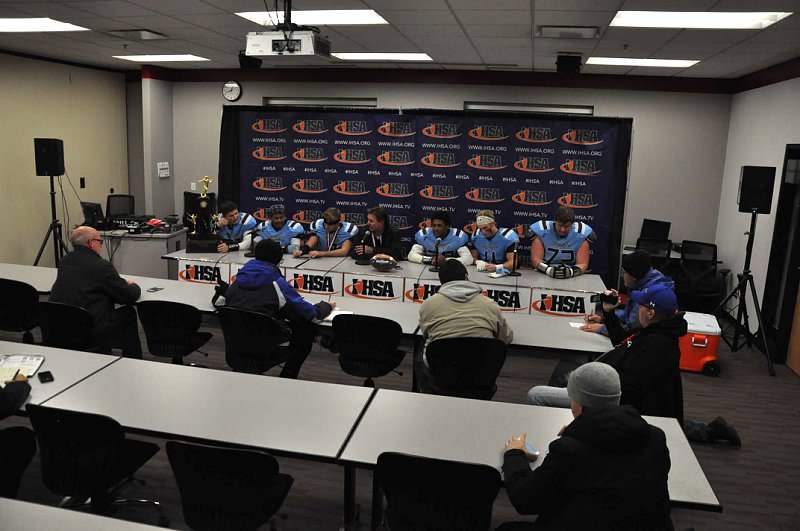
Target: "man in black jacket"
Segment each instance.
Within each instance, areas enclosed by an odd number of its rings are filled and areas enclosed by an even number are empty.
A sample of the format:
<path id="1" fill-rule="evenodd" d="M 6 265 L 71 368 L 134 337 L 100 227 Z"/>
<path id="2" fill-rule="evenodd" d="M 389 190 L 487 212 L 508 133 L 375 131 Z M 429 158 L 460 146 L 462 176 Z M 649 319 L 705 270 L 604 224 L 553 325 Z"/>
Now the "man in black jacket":
<path id="1" fill-rule="evenodd" d="M 402 251 L 400 235 L 398 231 L 391 226 L 387 212 L 383 207 L 374 207 L 367 210 L 367 229 L 358 236 L 359 243 L 354 246 L 353 257 L 368 264 L 372 256 L 378 254 L 387 254 L 397 260 L 402 259 Z"/>
<path id="2" fill-rule="evenodd" d="M 142 358 L 142 353 L 136 311 L 131 305 L 137 301 L 141 293 L 140 287 L 132 281 L 127 281 L 120 277 L 113 265 L 101 257 L 103 239 L 93 227 L 79 226 L 70 234 L 70 240 L 74 250 L 63 258 L 49 300 L 81 307 L 87 310 L 93 318 L 93 330 L 94 342 L 107 350 L 113 347 L 121 348 L 126 357 Z M 114 310 L 115 304 L 126 305 Z"/>
<path id="3" fill-rule="evenodd" d="M 681 377 L 679 367 L 680 357 L 679 338 L 687 333 L 687 325 L 682 313 L 678 312 L 677 298 L 669 285 L 657 284 L 639 291 L 631 291 L 631 298 L 639 305 L 638 316 L 641 328 L 627 335 L 614 312 L 616 306 L 603 303 L 604 319 L 614 348 L 596 359 L 614 367 L 620 375 L 622 386 L 621 404 L 633 406 L 643 415 L 674 417 L 683 423 L 683 402 Z M 569 401 L 566 389 L 546 386 L 536 386 L 528 392 L 529 401 L 536 405 L 568 407 Z"/>
<path id="4" fill-rule="evenodd" d="M 0 473 L 0 497 L 15 498 L 23 473 L 32 459 L 36 449 L 34 433 L 28 428 L 20 426 L 0 430 L 0 450 L 2 454 Z M 31 388 L 24 375 L 18 373 L 12 382 L 7 382 L 4 388 L 0 388 L 0 420 L 4 419 L 19 410 L 26 400 L 30 392 Z"/>
<path id="5" fill-rule="evenodd" d="M 607 364 L 593 362 L 581 366 L 570 374 L 568 388 L 574 420 L 561 431 L 559 438 L 550 443 L 548 455 L 537 469 L 531 470 L 529 462 L 531 457 L 525 450 L 525 435 L 515 436 L 506 443 L 503 468 L 506 489 L 512 505 L 520 514 L 539 514 L 537 521 L 528 525 L 507 524 L 497 529 L 517 529 L 576 531 L 667 531 L 672 529 L 667 481 L 671 465 L 664 432 L 646 423 L 633 408 L 618 405 L 621 393 L 620 380 L 615 370 Z"/>

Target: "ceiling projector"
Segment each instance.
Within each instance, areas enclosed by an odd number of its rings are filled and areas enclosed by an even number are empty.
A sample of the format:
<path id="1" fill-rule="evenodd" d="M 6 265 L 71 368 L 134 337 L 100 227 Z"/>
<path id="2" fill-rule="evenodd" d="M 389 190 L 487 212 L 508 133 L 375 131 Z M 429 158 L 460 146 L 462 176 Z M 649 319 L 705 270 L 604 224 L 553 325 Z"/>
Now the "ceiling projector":
<path id="1" fill-rule="evenodd" d="M 247 34 L 245 55 L 255 57 L 266 57 L 290 55 L 297 56 L 316 56 L 330 60 L 330 42 L 313 31 L 302 30 L 283 33 L 283 31 L 251 32 Z"/>

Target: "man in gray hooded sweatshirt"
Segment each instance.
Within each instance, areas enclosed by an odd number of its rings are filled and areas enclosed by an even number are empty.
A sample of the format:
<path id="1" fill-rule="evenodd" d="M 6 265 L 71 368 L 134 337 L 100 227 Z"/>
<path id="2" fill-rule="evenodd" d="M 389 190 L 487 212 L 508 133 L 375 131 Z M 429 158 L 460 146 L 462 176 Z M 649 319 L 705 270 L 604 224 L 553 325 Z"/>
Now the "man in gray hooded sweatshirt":
<path id="1" fill-rule="evenodd" d="M 491 299 L 482 295 L 482 287 L 467 280 L 467 272 L 465 267 L 459 260 L 446 260 L 439 269 L 439 279 L 442 285 L 439 291 L 423 303 L 420 309 L 419 327 L 426 344 L 439 339 L 463 337 L 488 338 L 496 338 L 508 344 L 513 340 L 513 333 L 506 322 L 498 305 Z"/>

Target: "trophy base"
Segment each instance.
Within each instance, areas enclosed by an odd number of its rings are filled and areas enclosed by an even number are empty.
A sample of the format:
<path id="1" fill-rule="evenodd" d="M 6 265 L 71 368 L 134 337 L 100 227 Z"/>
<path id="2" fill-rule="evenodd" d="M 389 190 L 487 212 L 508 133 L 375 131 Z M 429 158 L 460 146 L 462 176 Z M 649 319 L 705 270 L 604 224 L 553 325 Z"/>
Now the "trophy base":
<path id="1" fill-rule="evenodd" d="M 216 253 L 219 240 L 215 237 L 209 237 L 193 238 L 190 236 L 187 241 L 186 253 Z"/>

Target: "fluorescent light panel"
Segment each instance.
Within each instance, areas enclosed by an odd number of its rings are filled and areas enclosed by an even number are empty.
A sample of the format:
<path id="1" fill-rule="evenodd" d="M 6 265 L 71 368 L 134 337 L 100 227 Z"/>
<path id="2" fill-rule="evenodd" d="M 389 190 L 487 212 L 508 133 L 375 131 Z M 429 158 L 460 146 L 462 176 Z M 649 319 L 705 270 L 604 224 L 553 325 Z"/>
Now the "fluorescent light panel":
<path id="1" fill-rule="evenodd" d="M 350 61 L 432 61 L 432 59 L 427 53 L 381 53 L 353 52 L 351 53 L 332 53 L 331 55 L 341 60 Z"/>
<path id="2" fill-rule="evenodd" d="M 633 58 L 592 57 L 590 57 L 585 64 L 600 65 L 625 66 L 660 67 L 675 68 L 688 68 L 698 63 L 698 60 L 655 59 Z"/>
<path id="3" fill-rule="evenodd" d="M 660 11 L 619 11 L 611 22 L 609 26 L 630 27 L 698 29 L 763 29 L 791 15 L 791 12 L 682 12 Z"/>
<path id="4" fill-rule="evenodd" d="M 292 11 L 292 23 L 300 25 L 354 25 L 389 24 L 376 11 L 368 9 L 362 10 L 320 10 Z M 284 22 L 284 12 L 266 11 L 258 11 L 256 12 L 238 12 L 237 15 L 263 26 L 273 26 Z"/>
<path id="5" fill-rule="evenodd" d="M 77 31 L 89 31 L 89 29 L 48 18 L 0 18 L 0 32 L 54 32 Z"/>
<path id="6" fill-rule="evenodd" d="M 209 61 L 209 59 L 189 54 L 181 54 L 177 55 L 138 55 L 116 56 L 112 56 L 115 58 L 129 61 L 138 62 L 179 62 L 202 61 Z"/>

